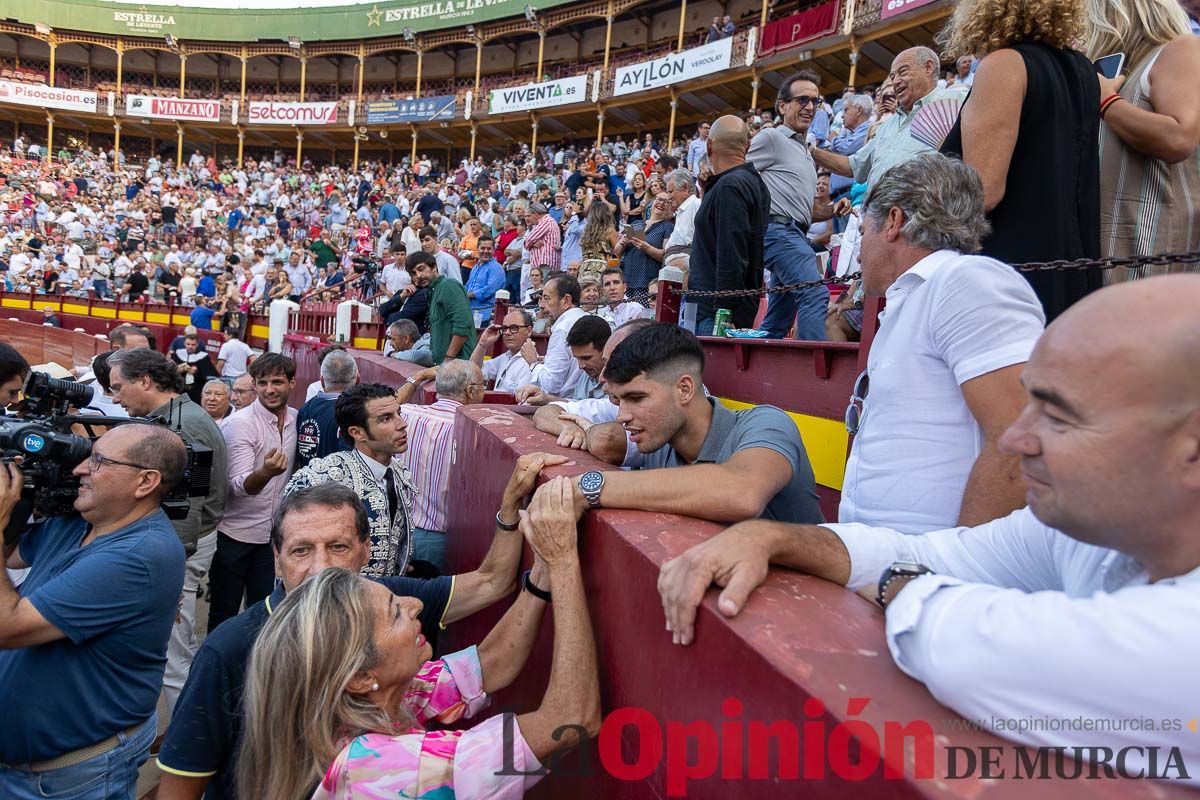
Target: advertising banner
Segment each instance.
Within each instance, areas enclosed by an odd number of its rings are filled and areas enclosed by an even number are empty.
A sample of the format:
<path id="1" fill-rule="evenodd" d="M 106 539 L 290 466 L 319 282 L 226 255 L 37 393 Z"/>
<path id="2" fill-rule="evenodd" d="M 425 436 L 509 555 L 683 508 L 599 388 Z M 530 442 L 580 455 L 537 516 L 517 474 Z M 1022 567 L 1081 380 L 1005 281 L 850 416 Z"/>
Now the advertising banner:
<path id="1" fill-rule="evenodd" d="M 759 55 L 764 56 L 796 47 L 837 32 L 840 17 L 838 0 L 828 1 L 785 18 L 768 23 L 763 29 L 758 48 Z"/>
<path id="2" fill-rule="evenodd" d="M 375 2 L 289 2 L 285 0 L 196 0 L 152 3 L 129 0 L 0 0 L 0 17 L 30 24 L 46 24 L 53 28 L 162 39 L 167 34 L 186 40 L 253 42 L 257 40 L 277 41 L 293 35 L 305 42 L 353 39 L 402 35 L 406 27 L 416 32 L 453 28 L 510 17 L 521 17 L 528 0 L 379 0 Z M 539 0 L 536 5 L 540 12 L 575 0 Z"/>
<path id="3" fill-rule="evenodd" d="M 454 95 L 443 95 L 410 100 L 392 99 L 365 102 L 366 121 L 367 125 L 422 122 L 454 119 L 457 99 Z"/>
<path id="4" fill-rule="evenodd" d="M 216 122 L 220 121 L 220 102 L 216 100 L 205 100 L 137 95 L 126 95 L 126 116 L 185 121 Z"/>
<path id="5" fill-rule="evenodd" d="M 337 122 L 337 103 L 333 101 L 325 102 L 278 102 L 252 101 L 247 104 L 247 116 L 249 124 L 300 125 L 331 125 Z"/>
<path id="6" fill-rule="evenodd" d="M 568 78 L 538 83 L 533 83 L 499 89 L 492 91 L 489 98 L 489 114 L 498 114 L 571 104 L 586 101 L 587 74 Z"/>
<path id="7" fill-rule="evenodd" d="M 97 113 L 97 94 L 93 92 L 51 87 L 47 85 L 0 81 L 0 102 L 90 113 Z"/>
<path id="8" fill-rule="evenodd" d="M 657 59 L 616 69 L 613 95 L 619 96 L 659 87 L 667 86 L 726 69 L 730 67 L 733 41 L 730 37 Z"/>

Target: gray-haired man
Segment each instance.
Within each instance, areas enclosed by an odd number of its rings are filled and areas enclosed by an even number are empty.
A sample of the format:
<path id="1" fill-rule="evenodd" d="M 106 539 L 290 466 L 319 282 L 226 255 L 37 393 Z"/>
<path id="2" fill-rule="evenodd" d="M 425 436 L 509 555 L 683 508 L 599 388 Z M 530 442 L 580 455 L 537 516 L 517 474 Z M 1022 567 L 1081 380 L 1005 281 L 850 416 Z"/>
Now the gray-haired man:
<path id="1" fill-rule="evenodd" d="M 430 338 L 428 333 L 421 335 L 417 324 L 409 319 L 399 319 L 388 326 L 387 332 L 388 348 L 386 354 L 390 357 L 411 362 L 426 367 L 433 366 L 430 348 Z"/>

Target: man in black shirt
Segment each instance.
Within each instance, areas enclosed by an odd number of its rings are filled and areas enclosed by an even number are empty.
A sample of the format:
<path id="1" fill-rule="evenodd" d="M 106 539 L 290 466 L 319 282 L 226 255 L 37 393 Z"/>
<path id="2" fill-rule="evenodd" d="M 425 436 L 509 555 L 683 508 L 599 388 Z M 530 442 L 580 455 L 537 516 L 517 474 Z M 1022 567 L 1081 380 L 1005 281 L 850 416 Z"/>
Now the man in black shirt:
<path id="1" fill-rule="evenodd" d="M 149 288 L 149 281 L 140 268 L 136 267 L 127 278 L 122 291 L 128 294 L 130 300 L 135 300 L 143 295 Z"/>
<path id="2" fill-rule="evenodd" d="M 730 115 L 719 118 L 711 127 L 706 147 L 713 174 L 706 183 L 702 202 L 696 213 L 690 265 L 689 288 L 695 290 L 761 289 L 763 279 L 763 253 L 770 209 L 770 194 L 756 168 L 745 160 L 751 139 L 745 121 Z M 696 331 L 697 335 L 712 335 L 716 310 L 723 308 L 731 310 L 734 328 L 752 328 L 759 304 L 758 296 L 728 298 L 701 298 L 697 304 Z"/>
<path id="3" fill-rule="evenodd" d="M 335 350 L 328 353 L 320 363 L 319 370 L 322 390 L 304 404 L 299 411 L 296 424 L 297 436 L 297 452 L 295 460 L 295 470 L 303 469 L 313 459 L 352 449 L 349 439 L 340 437 L 335 412 L 336 402 L 341 393 L 357 383 L 358 377 L 357 363 L 354 358 L 343 350 Z"/>

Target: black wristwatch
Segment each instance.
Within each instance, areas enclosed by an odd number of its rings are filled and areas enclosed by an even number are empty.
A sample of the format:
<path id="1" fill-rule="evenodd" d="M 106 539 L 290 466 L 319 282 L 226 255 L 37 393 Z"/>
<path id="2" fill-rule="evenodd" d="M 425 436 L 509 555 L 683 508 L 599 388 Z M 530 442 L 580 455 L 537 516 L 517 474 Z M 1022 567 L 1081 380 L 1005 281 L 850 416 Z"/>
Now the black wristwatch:
<path id="1" fill-rule="evenodd" d="M 595 509 L 600 507 L 600 497 L 605 481 L 604 472 L 593 470 L 583 474 L 580 479 L 579 487 L 581 492 L 587 501 L 591 509 Z"/>
<path id="2" fill-rule="evenodd" d="M 547 603 L 551 603 L 552 599 L 551 592 L 541 589 L 534 584 L 531 579 L 531 570 L 526 570 L 522 576 L 522 585 L 523 589 L 539 599 Z"/>
<path id="3" fill-rule="evenodd" d="M 496 514 L 496 525 L 502 530 L 511 532 L 519 529 L 519 521 L 514 523 L 507 523 L 502 520 L 499 509 Z"/>
<path id="4" fill-rule="evenodd" d="M 933 573 L 932 569 L 924 565 L 914 562 L 897 561 L 893 563 L 884 570 L 879 581 L 876 601 L 881 607 L 886 608 L 888 602 L 885 602 L 886 594 L 889 584 L 899 579 L 910 579 Z"/>

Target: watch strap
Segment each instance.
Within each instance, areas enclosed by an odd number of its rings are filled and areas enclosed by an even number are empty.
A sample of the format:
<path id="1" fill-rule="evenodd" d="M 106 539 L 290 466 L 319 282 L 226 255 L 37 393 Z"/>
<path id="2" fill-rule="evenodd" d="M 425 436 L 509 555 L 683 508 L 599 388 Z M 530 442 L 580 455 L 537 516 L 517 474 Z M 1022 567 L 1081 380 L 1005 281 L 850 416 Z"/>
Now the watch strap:
<path id="1" fill-rule="evenodd" d="M 547 603 L 551 603 L 552 599 L 551 592 L 541 589 L 534 584 L 531 579 L 531 570 L 526 570 L 522 575 L 522 585 L 523 589 L 539 599 Z"/>
<path id="2" fill-rule="evenodd" d="M 514 523 L 507 523 L 502 520 L 499 509 L 496 514 L 496 526 L 502 530 L 511 532 L 519 529 L 519 521 Z"/>

